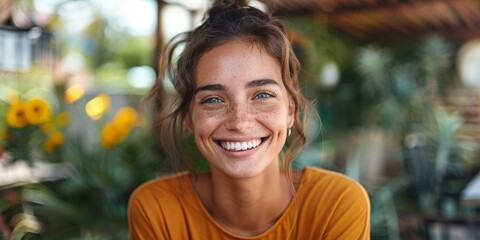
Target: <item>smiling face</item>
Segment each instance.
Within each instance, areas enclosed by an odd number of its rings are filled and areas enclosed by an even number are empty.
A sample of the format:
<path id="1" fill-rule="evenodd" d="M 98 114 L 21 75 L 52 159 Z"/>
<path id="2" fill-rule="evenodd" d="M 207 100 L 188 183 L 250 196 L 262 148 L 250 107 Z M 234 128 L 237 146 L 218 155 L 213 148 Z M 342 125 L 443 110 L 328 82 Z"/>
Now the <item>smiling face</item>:
<path id="1" fill-rule="evenodd" d="M 276 59 L 269 55 L 261 45 L 243 41 L 232 41 L 214 48 L 206 53 L 199 59 L 194 77 L 195 81 L 195 94 L 186 117 L 186 124 L 194 136 L 197 145 L 200 151 L 210 164 L 212 171 L 232 177 L 253 177 L 268 169 L 279 170 L 278 158 L 287 138 L 287 129 L 293 125 L 293 107 L 282 80 L 281 69 Z"/>

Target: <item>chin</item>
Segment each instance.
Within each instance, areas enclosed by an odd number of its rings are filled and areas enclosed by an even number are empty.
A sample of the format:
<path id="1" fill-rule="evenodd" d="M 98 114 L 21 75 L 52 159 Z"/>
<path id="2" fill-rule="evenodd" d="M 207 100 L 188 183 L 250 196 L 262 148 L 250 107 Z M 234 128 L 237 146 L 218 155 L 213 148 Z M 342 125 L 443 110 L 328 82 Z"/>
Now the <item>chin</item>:
<path id="1" fill-rule="evenodd" d="M 259 161 L 251 162 L 245 161 L 243 162 L 236 162 L 229 166 L 224 166 L 224 168 L 222 169 L 216 169 L 214 170 L 220 171 L 232 178 L 251 178 L 256 177 L 267 171 L 267 169 L 273 169 L 272 166 L 268 166 L 274 163 L 269 163 L 268 165 L 263 162 L 257 162 Z"/>

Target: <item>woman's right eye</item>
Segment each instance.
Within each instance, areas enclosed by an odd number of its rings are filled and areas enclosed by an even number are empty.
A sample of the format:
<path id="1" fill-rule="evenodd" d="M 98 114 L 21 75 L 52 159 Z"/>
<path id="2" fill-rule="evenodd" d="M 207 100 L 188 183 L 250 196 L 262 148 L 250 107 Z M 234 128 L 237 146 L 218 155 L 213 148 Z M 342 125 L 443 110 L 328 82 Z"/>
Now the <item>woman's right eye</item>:
<path id="1" fill-rule="evenodd" d="M 211 97 L 207 98 L 201 101 L 202 104 L 214 104 L 223 102 L 220 98 L 216 97 Z"/>

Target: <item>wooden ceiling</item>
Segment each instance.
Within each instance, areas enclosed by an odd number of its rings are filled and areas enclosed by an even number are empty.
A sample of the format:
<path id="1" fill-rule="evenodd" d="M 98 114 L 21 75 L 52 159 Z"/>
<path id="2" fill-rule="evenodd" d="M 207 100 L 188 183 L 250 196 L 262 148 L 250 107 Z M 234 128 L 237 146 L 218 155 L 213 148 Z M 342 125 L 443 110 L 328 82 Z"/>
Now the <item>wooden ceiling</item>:
<path id="1" fill-rule="evenodd" d="M 465 40 L 480 37 L 480 0 L 263 0 L 269 5 L 273 2 L 275 9 L 275 14 L 289 16 L 310 15 L 319 21 L 327 22 L 333 26 L 349 34 L 361 39 L 371 40 L 415 38 L 428 33 L 439 33 L 452 40 Z"/>

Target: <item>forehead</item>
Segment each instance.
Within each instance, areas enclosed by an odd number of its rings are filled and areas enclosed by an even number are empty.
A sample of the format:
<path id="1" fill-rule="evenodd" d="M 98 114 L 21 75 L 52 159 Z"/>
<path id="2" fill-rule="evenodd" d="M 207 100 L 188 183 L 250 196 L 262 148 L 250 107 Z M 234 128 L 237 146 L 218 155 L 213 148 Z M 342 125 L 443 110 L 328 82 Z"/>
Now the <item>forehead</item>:
<path id="1" fill-rule="evenodd" d="M 264 78 L 268 78 L 281 81 L 281 68 L 279 62 L 266 51 L 265 47 L 261 44 L 238 40 L 234 40 L 213 48 L 200 57 L 195 70 L 195 85 L 205 82 L 214 82 L 223 81 L 228 79 L 249 80 Z"/>

